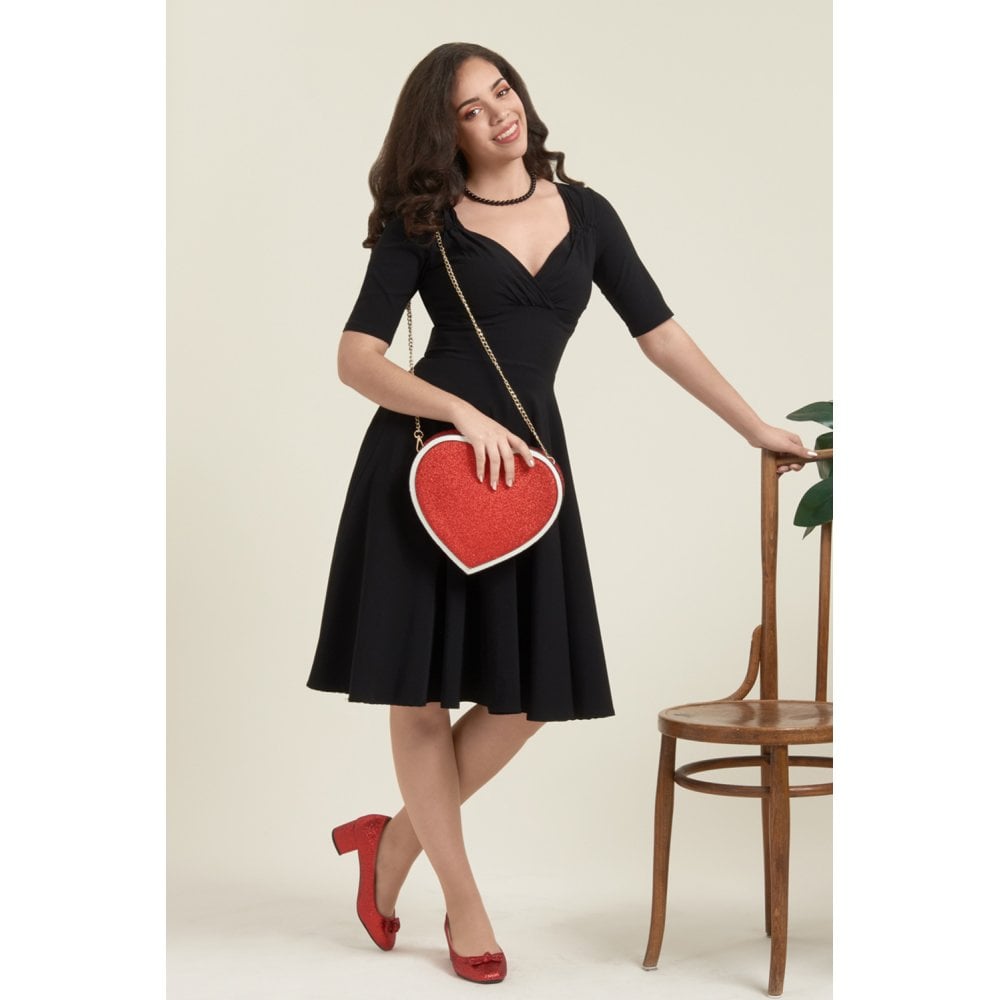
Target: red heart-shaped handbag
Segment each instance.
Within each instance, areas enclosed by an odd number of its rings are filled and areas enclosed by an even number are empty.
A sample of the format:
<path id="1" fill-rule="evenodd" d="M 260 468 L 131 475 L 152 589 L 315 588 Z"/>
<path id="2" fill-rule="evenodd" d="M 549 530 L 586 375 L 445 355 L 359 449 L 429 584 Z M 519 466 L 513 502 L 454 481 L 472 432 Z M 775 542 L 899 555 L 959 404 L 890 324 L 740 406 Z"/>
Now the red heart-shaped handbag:
<path id="1" fill-rule="evenodd" d="M 554 523 L 562 503 L 564 487 L 561 471 L 552 459 L 532 448 L 535 465 L 530 467 L 516 455 L 514 485 L 508 488 L 502 478 L 495 492 L 487 482 L 478 481 L 473 447 L 463 435 L 446 431 L 429 438 L 414 458 L 410 473 L 410 492 L 417 513 L 431 537 L 460 569 L 469 574 L 479 572 L 520 553 L 537 541 Z"/>

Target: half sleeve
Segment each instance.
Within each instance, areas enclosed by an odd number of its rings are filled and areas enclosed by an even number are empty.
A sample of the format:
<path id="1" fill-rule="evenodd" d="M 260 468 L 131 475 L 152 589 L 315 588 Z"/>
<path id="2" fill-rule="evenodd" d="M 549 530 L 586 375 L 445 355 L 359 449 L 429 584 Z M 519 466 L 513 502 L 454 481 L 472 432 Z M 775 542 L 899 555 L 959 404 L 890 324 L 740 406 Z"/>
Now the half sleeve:
<path id="1" fill-rule="evenodd" d="M 395 218 L 389 222 L 372 250 L 367 269 L 358 298 L 344 328 L 376 336 L 391 343 L 405 306 L 418 289 L 426 255 L 426 248 L 407 237 L 401 219 Z"/>
<path id="2" fill-rule="evenodd" d="M 594 270 L 594 281 L 626 325 L 633 337 L 640 336 L 671 318 L 673 314 L 652 278 L 640 259 L 619 217 L 609 202 L 601 195 L 592 191 L 597 232 L 597 246 Z"/>

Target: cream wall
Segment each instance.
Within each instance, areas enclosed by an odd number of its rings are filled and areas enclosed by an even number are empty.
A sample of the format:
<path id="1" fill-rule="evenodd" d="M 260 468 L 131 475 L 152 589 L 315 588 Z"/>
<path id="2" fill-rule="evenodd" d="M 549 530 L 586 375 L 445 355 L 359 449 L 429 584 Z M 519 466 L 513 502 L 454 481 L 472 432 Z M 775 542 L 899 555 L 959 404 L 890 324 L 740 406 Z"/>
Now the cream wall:
<path id="1" fill-rule="evenodd" d="M 169 832 L 171 881 L 188 900 L 200 887 L 257 884 L 304 892 L 331 878 L 329 827 L 360 813 L 398 807 L 384 710 L 306 690 L 340 507 L 360 438 L 374 407 L 337 382 L 336 343 L 365 268 L 366 179 L 403 79 L 421 56 L 443 40 L 473 40 L 505 53 L 523 75 L 570 173 L 610 197 L 680 322 L 765 419 L 778 423 L 800 404 L 831 396 L 831 49 L 829 3 L 799 0 L 485 5 L 384 2 L 364 6 L 308 0 L 173 0 L 168 7 Z M 467 834 L 489 898 L 503 894 L 505 871 L 533 871 L 641 886 L 648 874 L 658 709 L 687 700 L 723 696 L 740 681 L 758 605 L 757 455 L 727 427 L 648 364 L 597 290 L 562 362 L 557 388 L 572 454 L 618 714 L 614 719 L 549 725 L 466 812 Z M 750 872 L 739 891 L 754 899 L 759 891 L 759 813 L 752 804 L 684 795 L 678 804 L 674 888 L 695 895 L 724 895 L 726 873 Z M 796 498 L 815 478 L 811 470 L 782 482 L 785 517 L 780 614 L 785 693 L 808 697 L 813 637 L 815 535 L 803 542 L 789 523 Z M 793 812 L 793 893 L 829 893 L 829 801 L 801 800 Z M 430 326 L 418 309 L 417 328 L 424 344 Z M 389 352 L 405 364 L 405 336 Z"/>

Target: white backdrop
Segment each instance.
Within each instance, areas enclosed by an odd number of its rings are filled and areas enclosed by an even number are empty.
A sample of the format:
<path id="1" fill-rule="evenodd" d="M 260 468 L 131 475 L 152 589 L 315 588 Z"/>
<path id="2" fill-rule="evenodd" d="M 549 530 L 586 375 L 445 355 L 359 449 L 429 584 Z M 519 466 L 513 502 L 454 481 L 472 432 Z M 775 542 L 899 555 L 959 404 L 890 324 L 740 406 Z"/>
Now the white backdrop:
<path id="1" fill-rule="evenodd" d="M 168 783 L 170 884 L 176 921 L 195 919 L 199 906 L 255 888 L 350 910 L 354 864 L 337 863 L 328 828 L 360 813 L 398 809 L 385 710 L 306 690 L 336 526 L 354 455 L 374 406 L 337 382 L 336 344 L 366 265 L 367 177 L 404 78 L 422 55 L 444 40 L 473 40 L 504 53 L 522 74 L 569 172 L 611 199 L 681 324 L 764 418 L 813 436 L 821 427 L 786 423 L 783 415 L 809 401 L 831 398 L 831 48 L 829 3 L 792 0 L 548 5 L 512 0 L 499 7 L 391 0 L 363 7 L 320 0 L 173 0 L 168 9 Z M 647 363 L 612 310 L 596 291 L 563 360 L 556 387 L 569 440 L 617 710 L 614 719 L 550 724 L 465 811 L 470 852 L 501 938 L 531 877 L 551 888 L 553 913 L 565 888 L 585 880 L 609 896 L 643 897 L 648 879 L 659 708 L 728 693 L 742 678 L 751 629 L 758 619 L 757 452 Z M 754 804 L 679 793 L 670 906 L 716 899 L 720 907 L 746 906 L 757 932 L 761 903 L 759 811 Z M 816 477 L 811 470 L 781 482 L 785 525 L 779 577 L 783 694 L 808 698 L 814 641 L 816 535 L 802 541 L 790 521 L 797 497 Z M 830 800 L 799 800 L 793 809 L 792 910 L 829 905 Z M 430 868 L 421 862 L 399 905 L 435 904 Z M 418 342 L 425 343 L 430 324 L 417 309 Z M 389 352 L 405 365 L 405 336 Z"/>

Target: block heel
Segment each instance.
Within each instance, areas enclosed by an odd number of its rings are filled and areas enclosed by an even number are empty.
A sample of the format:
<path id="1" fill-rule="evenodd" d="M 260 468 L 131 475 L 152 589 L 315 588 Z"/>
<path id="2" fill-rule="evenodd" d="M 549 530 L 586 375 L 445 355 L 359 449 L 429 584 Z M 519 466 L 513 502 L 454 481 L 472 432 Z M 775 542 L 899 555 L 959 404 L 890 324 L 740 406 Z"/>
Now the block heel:
<path id="1" fill-rule="evenodd" d="M 334 828 L 332 832 L 332 837 L 333 843 L 339 855 L 343 855 L 357 850 L 358 846 L 357 837 L 355 831 L 355 821 Z"/>

